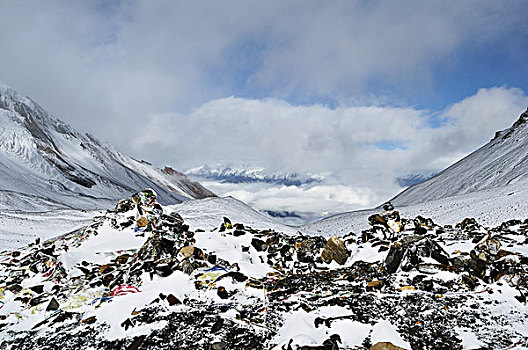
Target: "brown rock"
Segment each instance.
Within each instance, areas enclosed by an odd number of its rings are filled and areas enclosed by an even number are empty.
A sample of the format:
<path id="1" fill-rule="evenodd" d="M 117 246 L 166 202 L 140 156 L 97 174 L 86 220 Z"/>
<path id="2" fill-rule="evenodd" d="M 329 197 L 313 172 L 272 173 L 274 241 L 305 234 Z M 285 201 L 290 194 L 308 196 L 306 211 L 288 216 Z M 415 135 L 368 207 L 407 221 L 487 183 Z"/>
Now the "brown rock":
<path id="1" fill-rule="evenodd" d="M 103 274 L 110 272 L 114 270 L 112 266 L 108 265 L 102 265 L 103 266 L 100 266 L 99 271 L 102 275 Z"/>
<path id="2" fill-rule="evenodd" d="M 324 249 L 321 256 L 322 260 L 326 263 L 330 263 L 334 259 L 338 264 L 343 265 L 346 261 L 350 255 L 343 242 L 336 236 L 331 236 L 328 240 Z"/>
<path id="3" fill-rule="evenodd" d="M 120 264 L 125 264 L 128 260 L 130 258 L 130 254 L 123 254 L 119 256 L 114 260 Z"/>
<path id="4" fill-rule="evenodd" d="M 384 281 L 378 280 L 374 281 L 372 281 L 368 282 L 366 289 L 368 291 L 381 290 L 384 284 Z"/>
<path id="5" fill-rule="evenodd" d="M 404 350 L 406 349 L 396 346 L 389 342 L 379 342 L 370 347 L 370 350 Z"/>
<path id="6" fill-rule="evenodd" d="M 82 320 L 81 322 L 84 324 L 92 324 L 96 322 L 96 316 L 92 316 Z"/>
<path id="7" fill-rule="evenodd" d="M 140 227 L 144 227 L 148 225 L 148 220 L 144 217 L 140 217 L 136 222 L 137 226 Z"/>
<path id="8" fill-rule="evenodd" d="M 182 247 L 179 252 L 180 253 L 186 258 L 188 258 L 192 256 L 194 252 L 194 247 L 190 246 L 184 246 L 186 247 Z"/>

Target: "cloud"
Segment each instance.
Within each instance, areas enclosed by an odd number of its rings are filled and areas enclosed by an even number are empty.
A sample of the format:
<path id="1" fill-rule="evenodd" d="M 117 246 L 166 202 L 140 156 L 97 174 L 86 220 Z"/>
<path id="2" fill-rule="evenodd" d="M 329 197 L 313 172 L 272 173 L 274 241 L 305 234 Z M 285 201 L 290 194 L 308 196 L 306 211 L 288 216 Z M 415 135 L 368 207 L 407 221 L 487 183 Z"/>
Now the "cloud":
<path id="1" fill-rule="evenodd" d="M 396 177 L 413 173 L 428 173 L 441 170 L 488 141 L 497 129 L 509 127 L 528 104 L 528 97 L 518 88 L 495 87 L 488 89 L 480 89 L 476 94 L 454 104 L 439 113 L 409 108 L 369 107 L 339 107 L 334 109 L 321 105 L 298 106 L 274 99 L 257 100 L 231 97 L 208 102 L 198 107 L 188 114 L 162 114 L 147 118 L 143 135 L 134 140 L 133 147 L 148 152 L 162 152 L 167 162 L 188 168 L 201 165 L 221 163 L 229 165 L 250 164 L 263 167 L 270 171 L 298 171 L 308 173 L 332 172 L 333 176 L 324 183 L 328 192 L 317 192 L 312 185 L 300 189 L 258 190 L 260 198 L 248 197 L 250 190 L 241 190 L 236 194 L 261 206 L 271 195 L 285 203 L 284 194 L 293 192 L 315 202 L 315 197 L 324 202 L 328 197 L 328 193 L 339 193 L 341 185 L 349 186 L 350 190 L 368 194 L 368 200 L 349 193 L 348 199 L 340 201 L 355 208 L 376 205 L 396 194 L 401 189 L 395 182 Z M 433 118 L 444 120 L 440 127 L 430 122 Z M 226 193 L 233 194 L 235 190 L 230 188 Z"/>
<path id="2" fill-rule="evenodd" d="M 435 73 L 447 65 L 456 65 L 462 52 L 490 52 L 489 48 L 499 42 L 506 43 L 500 54 L 510 57 L 528 33 L 524 24 L 525 1 L 511 1 L 505 4 L 494 1 L 458 2 L 447 5 L 441 1 L 409 1 L 404 4 L 392 1 L 360 2 L 339 1 L 331 2 L 310 1 L 294 2 L 272 1 L 261 2 L 233 1 L 228 3 L 215 1 L 188 2 L 156 1 L 78 2 L 51 0 L 6 2 L 0 14 L 0 48 L 0 79 L 34 98 L 61 118 L 82 130 L 89 131 L 126 149 L 129 140 L 142 133 L 145 115 L 169 112 L 187 112 L 194 107 L 227 96 L 254 98 L 270 97 L 291 102 L 302 101 L 309 104 L 319 101 L 377 100 L 384 94 L 389 101 L 411 95 L 434 94 Z M 312 139 L 313 147 L 324 141 Z"/>

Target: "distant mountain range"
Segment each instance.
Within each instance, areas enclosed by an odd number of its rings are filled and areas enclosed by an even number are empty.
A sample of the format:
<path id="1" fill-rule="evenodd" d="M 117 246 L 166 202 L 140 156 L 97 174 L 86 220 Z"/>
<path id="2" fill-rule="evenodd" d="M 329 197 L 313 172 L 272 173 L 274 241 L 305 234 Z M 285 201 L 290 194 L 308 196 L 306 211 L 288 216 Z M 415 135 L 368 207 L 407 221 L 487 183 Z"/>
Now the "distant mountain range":
<path id="1" fill-rule="evenodd" d="M 185 172 L 188 176 L 220 182 L 227 183 L 265 183 L 292 186 L 300 186 L 304 184 L 317 183 L 323 180 L 323 176 L 316 176 L 308 174 L 302 175 L 295 173 L 267 173 L 265 169 L 252 167 L 224 167 L 212 168 L 207 165 L 196 168 L 190 169 Z"/>
<path id="2" fill-rule="evenodd" d="M 9 210 L 47 210 L 57 208 L 73 208 L 78 209 L 103 208 L 114 204 L 116 199 L 127 197 L 134 192 L 149 187 L 157 192 L 161 203 L 172 204 L 191 198 L 201 198 L 215 195 L 198 183 L 190 181 L 185 175 L 167 167 L 161 170 L 144 161 L 138 161 L 122 153 L 110 144 L 101 141 L 89 134 L 81 134 L 65 123 L 53 117 L 33 100 L 20 94 L 11 88 L 0 84 L 0 209 Z"/>

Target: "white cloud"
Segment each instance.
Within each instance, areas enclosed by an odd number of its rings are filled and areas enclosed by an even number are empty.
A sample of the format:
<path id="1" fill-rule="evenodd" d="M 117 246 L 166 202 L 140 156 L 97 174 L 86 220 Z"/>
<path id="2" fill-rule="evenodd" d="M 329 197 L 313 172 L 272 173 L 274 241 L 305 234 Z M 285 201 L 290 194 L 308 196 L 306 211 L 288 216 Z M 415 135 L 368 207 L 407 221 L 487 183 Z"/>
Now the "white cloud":
<path id="1" fill-rule="evenodd" d="M 274 209 L 286 207 L 295 212 L 294 204 L 302 204 L 307 208 L 334 207 L 344 205 L 352 209 L 377 205 L 393 196 L 400 188 L 395 182 L 395 177 L 414 172 L 428 172 L 441 170 L 488 141 L 496 130 L 510 126 L 528 104 L 528 98 L 520 89 L 498 87 L 480 90 L 476 94 L 450 106 L 438 116 L 446 122 L 440 127 L 433 127 L 429 121 L 433 116 L 430 112 L 410 108 L 366 107 L 341 107 L 333 109 L 321 105 L 295 106 L 275 99 L 257 100 L 231 97 L 212 101 L 197 108 L 187 115 L 179 114 L 163 114 L 147 118 L 143 135 L 135 139 L 133 145 L 144 152 L 163 152 L 166 162 L 187 168 L 204 164 L 251 164 L 264 167 L 270 171 L 298 171 L 310 173 L 332 172 L 333 176 L 320 185 L 276 189 L 249 187 L 249 189 L 219 188 L 219 193 L 233 195 L 262 208 L 275 200 Z M 380 144 L 395 141 L 405 145 L 404 149 L 383 149 Z M 329 200 L 335 200 L 337 204 L 330 205 Z M 338 198 L 342 192 L 346 198 Z"/>
<path id="2" fill-rule="evenodd" d="M 457 51 L 469 48 L 476 50 L 493 42 L 508 42 L 512 48 L 525 37 L 525 1 L 510 1 L 506 4 L 494 1 L 455 2 L 446 7 L 443 1 L 409 1 L 404 3 L 389 1 L 365 2 L 336 1 L 332 2 L 309 1 L 297 2 L 271 1 L 262 2 L 232 1 L 228 3 L 215 1 L 187 2 L 162 1 L 78 2 L 51 0 L 4 2 L 0 14 L 0 48 L 0 79 L 34 98 L 67 122 L 109 140 L 124 148 L 128 146 L 128 140 L 141 132 L 144 118 L 148 114 L 187 110 L 211 100 L 234 94 L 269 96 L 281 99 L 299 98 L 305 100 L 328 97 L 336 100 L 361 99 L 372 94 L 369 85 L 371 81 L 380 80 L 400 90 L 415 93 L 434 89 L 433 69 L 449 62 L 456 65 Z M 313 147 L 324 141 L 312 139 Z"/>

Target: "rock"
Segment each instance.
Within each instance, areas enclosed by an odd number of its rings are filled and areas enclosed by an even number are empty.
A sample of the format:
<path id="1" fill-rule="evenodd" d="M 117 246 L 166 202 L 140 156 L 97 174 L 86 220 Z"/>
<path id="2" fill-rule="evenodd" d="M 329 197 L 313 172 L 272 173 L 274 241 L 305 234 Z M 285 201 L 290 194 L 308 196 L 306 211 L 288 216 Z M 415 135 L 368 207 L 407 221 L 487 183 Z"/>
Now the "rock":
<path id="1" fill-rule="evenodd" d="M 389 252 L 385 260 L 385 266 L 388 273 L 393 273 L 397 271 L 403 258 L 404 254 L 404 250 L 401 243 L 400 242 L 396 242 L 390 247 Z"/>
<path id="2" fill-rule="evenodd" d="M 387 223 L 388 227 L 392 230 L 394 231 L 392 232 L 399 233 L 402 229 L 402 224 L 400 221 L 390 220 Z"/>
<path id="3" fill-rule="evenodd" d="M 329 263 L 333 260 L 337 262 L 338 264 L 343 265 L 347 260 L 350 254 L 342 241 L 336 236 L 331 236 L 328 240 L 326 245 L 322 253 L 321 258 L 325 263 Z"/>
<path id="4" fill-rule="evenodd" d="M 211 344 L 211 348 L 214 350 L 222 350 L 226 348 L 226 344 L 223 341 L 219 340 L 219 341 L 214 342 Z"/>
<path id="5" fill-rule="evenodd" d="M 233 227 L 231 222 L 229 218 L 225 217 L 223 217 L 223 222 L 220 227 L 219 232 L 224 232 L 226 230 L 232 229 Z"/>
<path id="6" fill-rule="evenodd" d="M 217 256 L 214 254 L 209 254 L 207 257 L 207 261 L 211 264 L 216 264 L 217 260 Z"/>
<path id="7" fill-rule="evenodd" d="M 300 242 L 296 243 L 297 253 L 297 259 L 301 262 L 308 263 L 312 263 L 316 254 L 318 253 L 319 247 L 319 242 L 314 238 L 305 238 Z"/>
<path id="8" fill-rule="evenodd" d="M 261 252 L 265 251 L 268 247 L 267 243 L 264 241 L 257 238 L 253 238 L 251 242 L 251 244 L 257 251 Z"/>
<path id="9" fill-rule="evenodd" d="M 189 275 L 195 270 L 195 268 L 192 263 L 188 260 L 185 260 L 181 265 L 181 270 L 185 273 Z"/>
<path id="10" fill-rule="evenodd" d="M 182 304 L 182 302 L 176 297 L 172 294 L 169 294 L 166 298 L 170 306 Z"/>
<path id="11" fill-rule="evenodd" d="M 370 347 L 370 350 L 404 350 L 406 349 L 397 346 L 389 342 L 379 342 Z"/>
<path id="12" fill-rule="evenodd" d="M 219 331 L 220 331 L 224 324 L 224 321 L 222 317 L 217 317 L 217 318 L 211 329 L 212 334 L 213 333 L 217 333 Z"/>
<path id="13" fill-rule="evenodd" d="M 101 267 L 100 265 L 99 271 L 101 274 L 105 274 L 113 271 L 115 269 L 112 266 L 108 265 L 102 265 Z"/>
<path id="14" fill-rule="evenodd" d="M 247 234 L 246 233 L 245 231 L 236 229 L 233 233 L 233 236 L 237 237 L 240 236 Z"/>
<path id="15" fill-rule="evenodd" d="M 43 293 L 44 287 L 43 285 L 37 285 L 35 286 L 28 288 L 36 293 L 39 294 Z"/>
<path id="16" fill-rule="evenodd" d="M 383 210 L 387 211 L 391 211 L 395 209 L 394 208 L 393 204 L 390 201 L 385 203 L 382 206 Z"/>
<path id="17" fill-rule="evenodd" d="M 114 212 L 117 213 L 124 213 L 129 211 L 135 208 L 135 204 L 133 200 L 131 199 L 121 199 L 116 205 L 114 209 Z"/>
<path id="18" fill-rule="evenodd" d="M 148 221 L 145 217 L 141 216 L 141 217 L 137 219 L 136 223 L 137 227 L 142 228 L 147 226 L 148 225 Z"/>
<path id="19" fill-rule="evenodd" d="M 60 305 L 59 304 L 55 298 L 53 297 L 50 301 L 47 307 L 46 306 L 46 311 L 51 311 L 58 310 Z"/>
<path id="20" fill-rule="evenodd" d="M 465 218 L 462 222 L 456 225 L 456 227 L 458 227 L 466 231 L 471 231 L 477 229 L 478 229 L 478 222 L 473 218 Z"/>
<path id="21" fill-rule="evenodd" d="M 221 286 L 217 290 L 217 295 L 222 299 L 227 299 L 229 298 L 229 294 L 225 288 Z"/>
<path id="22" fill-rule="evenodd" d="M 386 221 L 383 217 L 377 214 L 373 215 L 371 215 L 368 219 L 368 221 L 372 226 L 377 225 L 379 225 L 386 226 L 387 222 Z"/>
<path id="23" fill-rule="evenodd" d="M 186 258 L 188 258 L 192 256 L 195 248 L 191 246 L 184 246 L 186 247 L 182 247 L 179 252 L 181 254 Z"/>
<path id="24" fill-rule="evenodd" d="M 155 272 L 160 276 L 165 277 L 170 276 L 173 272 L 173 263 L 159 263 L 161 264 L 157 264 L 154 268 Z"/>
<path id="25" fill-rule="evenodd" d="M 146 335 L 143 335 L 135 337 L 131 344 L 125 349 L 127 350 L 138 350 L 146 337 Z"/>
<path id="26" fill-rule="evenodd" d="M 82 320 L 81 323 L 86 324 L 92 324 L 96 322 L 96 316 L 92 316 Z"/>
<path id="27" fill-rule="evenodd" d="M 367 285 L 366 290 L 368 291 L 381 290 L 384 284 L 384 281 L 380 280 L 374 280 L 376 281 L 371 281 L 367 283 Z"/>
<path id="28" fill-rule="evenodd" d="M 120 264 L 125 264 L 128 260 L 130 257 L 130 255 L 128 254 L 123 254 L 116 257 L 115 261 L 119 263 Z"/>
<path id="29" fill-rule="evenodd" d="M 231 277 L 234 281 L 239 282 L 244 282 L 249 278 L 243 274 L 243 273 L 235 271 L 231 271 L 227 273 L 222 275 L 215 280 L 218 281 L 219 281 L 225 278 Z"/>
<path id="30" fill-rule="evenodd" d="M 125 330 L 126 331 L 130 328 L 134 327 L 134 324 L 130 318 L 127 318 L 126 320 L 121 323 L 121 328 L 122 326 Z"/>

